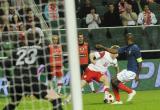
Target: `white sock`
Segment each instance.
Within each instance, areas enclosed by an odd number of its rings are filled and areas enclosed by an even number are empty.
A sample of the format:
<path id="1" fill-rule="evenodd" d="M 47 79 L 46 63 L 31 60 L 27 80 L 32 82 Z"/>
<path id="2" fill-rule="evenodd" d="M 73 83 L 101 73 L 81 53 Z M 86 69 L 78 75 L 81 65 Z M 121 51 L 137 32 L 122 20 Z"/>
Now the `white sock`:
<path id="1" fill-rule="evenodd" d="M 83 93 L 84 89 L 84 88 L 82 88 L 81 90 Z"/>
<path id="2" fill-rule="evenodd" d="M 58 79 L 58 94 L 62 92 L 61 91 L 63 83 L 61 79 Z"/>
<path id="3" fill-rule="evenodd" d="M 94 86 L 93 81 L 89 83 L 89 85 L 92 91 L 96 91 L 95 90 Z"/>

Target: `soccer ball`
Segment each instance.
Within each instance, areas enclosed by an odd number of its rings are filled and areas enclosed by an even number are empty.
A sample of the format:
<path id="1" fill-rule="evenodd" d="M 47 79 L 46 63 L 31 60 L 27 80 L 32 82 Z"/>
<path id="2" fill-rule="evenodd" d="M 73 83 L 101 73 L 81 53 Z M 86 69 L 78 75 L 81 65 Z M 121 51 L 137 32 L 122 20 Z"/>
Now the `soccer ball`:
<path id="1" fill-rule="evenodd" d="M 114 101 L 114 96 L 111 94 L 109 94 L 105 97 L 104 102 L 105 103 L 113 103 Z"/>

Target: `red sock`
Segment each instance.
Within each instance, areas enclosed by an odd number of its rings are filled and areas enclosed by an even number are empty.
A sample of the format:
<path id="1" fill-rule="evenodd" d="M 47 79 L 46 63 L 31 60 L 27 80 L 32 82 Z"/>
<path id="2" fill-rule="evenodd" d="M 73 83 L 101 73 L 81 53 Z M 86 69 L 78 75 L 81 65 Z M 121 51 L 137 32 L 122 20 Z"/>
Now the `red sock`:
<path id="1" fill-rule="evenodd" d="M 104 88 L 104 92 L 109 92 L 109 89 L 108 88 Z"/>
<path id="2" fill-rule="evenodd" d="M 109 89 L 108 88 L 104 86 L 104 92 L 105 94 L 109 94 Z"/>
<path id="3" fill-rule="evenodd" d="M 118 88 L 128 93 L 128 94 L 132 92 L 132 89 L 128 87 L 122 83 L 119 83 L 118 86 Z"/>
<path id="4" fill-rule="evenodd" d="M 115 87 L 112 88 L 116 101 L 120 101 L 120 96 L 118 88 L 113 88 Z"/>

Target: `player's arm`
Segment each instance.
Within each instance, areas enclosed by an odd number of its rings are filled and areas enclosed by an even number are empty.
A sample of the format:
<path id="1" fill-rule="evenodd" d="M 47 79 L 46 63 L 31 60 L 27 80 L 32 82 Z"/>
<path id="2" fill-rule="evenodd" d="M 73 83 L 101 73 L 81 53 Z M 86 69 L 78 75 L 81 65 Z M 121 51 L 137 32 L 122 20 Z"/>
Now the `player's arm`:
<path id="1" fill-rule="evenodd" d="M 134 55 L 135 55 L 138 66 L 138 69 L 136 75 L 137 73 L 135 80 L 138 81 L 139 80 L 139 76 L 142 66 L 142 61 L 143 63 L 142 57 L 140 51 L 140 49 L 138 48 L 136 49 L 135 50 Z"/>
<path id="2" fill-rule="evenodd" d="M 100 44 L 96 44 L 96 48 L 98 49 L 102 49 L 107 51 L 113 54 L 117 54 L 119 52 L 117 51 L 119 50 L 115 49 L 108 48 Z"/>
<path id="3" fill-rule="evenodd" d="M 88 65 L 90 62 L 90 56 L 91 50 L 89 44 L 88 46 L 88 59 L 89 57 Z"/>
<path id="4" fill-rule="evenodd" d="M 104 51 L 100 51 L 102 52 L 94 52 L 90 53 L 90 59 L 91 63 L 95 64 L 97 62 L 95 61 L 101 58 L 105 55 L 106 52 Z"/>
<path id="5" fill-rule="evenodd" d="M 137 74 L 135 80 L 138 81 L 139 80 L 139 76 L 142 66 L 142 60 L 143 62 L 142 57 L 140 57 L 136 59 L 138 63 L 138 67 Z"/>
<path id="6" fill-rule="evenodd" d="M 115 60 L 114 68 L 115 68 L 117 75 L 120 71 L 120 69 L 118 63 L 118 62 L 119 61 Z"/>

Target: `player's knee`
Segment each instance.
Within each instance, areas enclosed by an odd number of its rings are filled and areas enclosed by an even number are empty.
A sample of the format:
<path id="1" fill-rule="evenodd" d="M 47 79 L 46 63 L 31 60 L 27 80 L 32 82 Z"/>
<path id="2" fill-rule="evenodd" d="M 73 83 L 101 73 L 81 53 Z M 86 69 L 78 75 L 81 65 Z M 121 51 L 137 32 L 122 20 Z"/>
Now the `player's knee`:
<path id="1" fill-rule="evenodd" d="M 107 77 L 104 75 L 100 77 L 100 81 L 104 83 L 107 83 Z"/>
<path id="2" fill-rule="evenodd" d="M 116 86 L 117 87 L 120 82 L 116 77 L 112 77 L 111 82 L 112 86 Z"/>
<path id="3" fill-rule="evenodd" d="M 82 89 L 84 85 L 85 86 L 87 83 L 87 81 L 83 80 L 81 80 L 81 87 Z"/>

